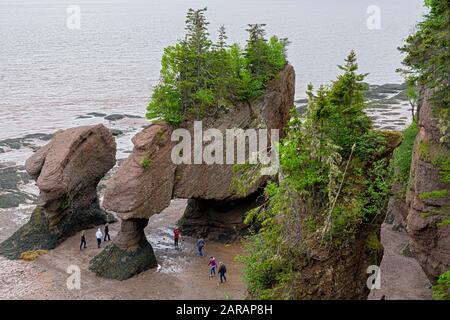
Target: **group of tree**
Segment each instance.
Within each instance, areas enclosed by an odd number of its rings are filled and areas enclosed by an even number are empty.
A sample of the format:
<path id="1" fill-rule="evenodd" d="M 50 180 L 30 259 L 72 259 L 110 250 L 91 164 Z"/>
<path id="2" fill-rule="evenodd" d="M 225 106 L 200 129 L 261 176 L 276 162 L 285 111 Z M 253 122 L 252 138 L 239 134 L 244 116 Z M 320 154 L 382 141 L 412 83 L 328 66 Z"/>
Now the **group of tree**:
<path id="1" fill-rule="evenodd" d="M 199 119 L 209 114 L 213 114 L 223 108 L 233 107 L 238 102 L 248 100 L 261 94 L 267 82 L 275 76 L 286 64 L 286 53 L 287 39 L 279 39 L 274 36 L 267 40 L 263 24 L 253 24 L 248 27 L 249 38 L 244 49 L 237 44 L 228 44 L 225 27 L 221 26 L 218 31 L 218 39 L 215 43 L 209 38 L 208 23 L 205 17 L 206 8 L 197 10 L 189 9 L 186 18 L 186 33 L 185 38 L 174 45 L 165 48 L 161 63 L 160 82 L 154 89 L 152 97 L 147 109 L 147 119 L 160 118 L 175 126 L 185 120 Z"/>
<path id="2" fill-rule="evenodd" d="M 443 141 L 450 142 L 450 135 L 448 132 L 450 128 L 450 52 L 450 5 L 448 0 L 425 0 L 425 5 L 428 7 L 429 11 L 425 16 L 423 21 L 417 24 L 415 32 L 407 38 L 404 45 L 399 50 L 406 54 L 403 63 L 406 67 L 399 70 L 404 74 L 410 88 L 407 92 L 410 98 L 417 101 L 419 88 L 427 87 L 432 93 L 431 99 L 436 109 L 436 114 L 439 118 L 440 125 L 443 136 Z"/>
<path id="3" fill-rule="evenodd" d="M 405 76 L 411 92 L 408 96 L 419 100 L 421 89 L 428 89 L 431 94 L 430 99 L 433 112 L 433 118 L 437 119 L 437 125 L 440 131 L 439 147 L 443 150 L 448 150 L 450 143 L 450 4 L 448 0 L 425 0 L 425 4 L 429 10 L 423 21 L 417 24 L 415 32 L 409 36 L 400 51 L 406 54 L 403 63 L 406 68 L 400 70 Z M 414 122 L 405 132 L 405 141 L 398 151 L 398 156 L 393 160 L 397 160 L 397 182 L 403 183 L 404 190 L 410 182 L 410 168 L 415 137 L 418 131 L 418 127 Z M 450 269 L 440 275 L 433 287 L 433 299 L 450 300 Z M 441 159 L 435 158 L 432 166 L 437 166 L 443 183 L 450 182 L 450 157 L 444 153 Z M 436 225 L 436 227 L 449 225 L 448 215 Z M 402 196 L 404 201 L 404 193 Z"/>
<path id="4" fill-rule="evenodd" d="M 256 298 L 279 298 L 296 299 L 300 298 L 295 288 L 295 279 L 301 276 L 301 267 L 307 263 L 312 248 L 323 245 L 337 249 L 352 240 L 358 227 L 363 223 L 369 224 L 383 208 L 388 194 L 388 161 L 385 157 L 388 139 L 384 134 L 372 129 L 372 122 L 364 111 L 366 104 L 363 95 L 368 86 L 363 82 L 366 75 L 357 73 L 356 54 L 352 51 L 340 68 L 344 72 L 328 86 L 320 86 L 315 93 L 311 84 L 308 88 L 308 104 L 306 114 L 301 116 L 294 110 L 287 128 L 286 137 L 279 143 L 280 169 L 277 183 L 269 183 L 265 190 L 266 203 L 248 213 L 246 222 L 253 225 L 254 233 L 249 236 L 247 243 L 247 254 L 241 258 L 245 266 L 244 276 L 250 292 Z M 372 244 L 376 249 L 378 244 L 376 235 L 371 238 Z"/>

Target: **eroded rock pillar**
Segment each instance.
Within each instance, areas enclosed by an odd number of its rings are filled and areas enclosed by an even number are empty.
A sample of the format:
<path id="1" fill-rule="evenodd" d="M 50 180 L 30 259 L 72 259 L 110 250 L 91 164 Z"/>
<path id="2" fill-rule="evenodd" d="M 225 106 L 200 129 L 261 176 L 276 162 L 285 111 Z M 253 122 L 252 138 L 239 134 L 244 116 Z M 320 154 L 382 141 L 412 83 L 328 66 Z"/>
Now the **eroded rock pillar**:
<path id="1" fill-rule="evenodd" d="M 102 277 L 119 280 L 124 280 L 144 271 L 157 266 L 156 258 L 153 250 L 145 235 L 144 230 L 148 223 L 148 219 L 135 219 L 123 220 L 121 224 L 121 228 L 116 239 L 91 261 L 89 269 Z"/>

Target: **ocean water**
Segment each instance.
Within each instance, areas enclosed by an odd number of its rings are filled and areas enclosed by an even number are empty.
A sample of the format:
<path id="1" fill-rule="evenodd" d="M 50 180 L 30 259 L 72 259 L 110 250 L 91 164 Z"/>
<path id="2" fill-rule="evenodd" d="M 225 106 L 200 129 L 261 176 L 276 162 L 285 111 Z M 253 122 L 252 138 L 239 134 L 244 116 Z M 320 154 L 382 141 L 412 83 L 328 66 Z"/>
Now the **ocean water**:
<path id="1" fill-rule="evenodd" d="M 397 83 L 403 81 L 395 71 L 400 66 L 401 56 L 396 49 L 411 32 L 414 25 L 425 11 L 420 0 L 188 0 L 79 0 L 75 2 L 59 0 L 0 0 L 0 139 L 21 137 L 31 133 L 50 133 L 56 130 L 80 124 L 96 122 L 97 118 L 81 122 L 79 116 L 91 112 L 131 114 L 143 116 L 153 87 L 158 81 L 161 55 L 164 48 L 183 36 L 185 15 L 188 8 L 208 7 L 207 16 L 210 22 L 210 31 L 213 38 L 218 27 L 223 23 L 227 28 L 230 42 L 244 44 L 247 36 L 245 30 L 248 23 L 266 23 L 268 35 L 276 34 L 290 39 L 288 58 L 295 67 L 297 75 L 296 98 L 303 98 L 307 83 L 324 84 L 335 78 L 340 64 L 351 49 L 356 49 L 361 71 L 371 73 L 366 80 L 372 84 Z M 66 22 L 68 17 L 67 6 L 77 4 L 81 10 L 81 24 L 79 30 L 68 29 Z M 377 5 L 380 11 L 381 29 L 369 30 L 366 24 L 369 15 L 366 11 L 370 5 Z"/>

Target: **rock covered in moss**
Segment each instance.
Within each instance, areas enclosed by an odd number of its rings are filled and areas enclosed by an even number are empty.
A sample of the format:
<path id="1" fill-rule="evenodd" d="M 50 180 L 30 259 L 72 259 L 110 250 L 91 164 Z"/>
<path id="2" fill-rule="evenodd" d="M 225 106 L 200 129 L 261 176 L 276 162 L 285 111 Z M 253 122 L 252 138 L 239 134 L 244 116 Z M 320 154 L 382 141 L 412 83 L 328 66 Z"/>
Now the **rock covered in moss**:
<path id="1" fill-rule="evenodd" d="M 410 177 L 406 199 L 406 204 L 408 208 L 407 223 L 407 230 L 412 239 L 412 249 L 423 270 L 433 283 L 439 275 L 450 269 L 450 157 L 450 145 L 442 141 L 443 134 L 439 127 L 436 109 L 429 100 L 429 92 L 425 90 L 421 96 L 421 100 L 418 110 L 418 125 L 419 129 L 414 146 Z"/>
<path id="2" fill-rule="evenodd" d="M 370 292 L 367 280 L 370 275 L 381 263 L 384 253 L 384 248 L 380 241 L 380 235 L 381 225 L 385 219 L 389 197 L 388 191 L 384 192 L 378 190 L 375 198 L 380 201 L 378 209 L 369 217 L 361 217 L 356 221 L 351 234 L 343 238 L 331 238 L 328 244 L 323 244 L 323 238 L 319 236 L 311 236 L 307 242 L 308 250 L 306 256 L 303 260 L 304 264 L 299 267 L 298 276 L 293 285 L 293 299 L 329 299 L 366 300 Z M 403 141 L 400 133 L 392 131 L 382 131 L 378 133 L 385 138 L 376 144 L 376 149 L 381 151 L 375 153 L 373 160 L 360 162 L 366 158 L 355 159 L 355 163 L 360 163 L 365 183 L 358 186 L 358 180 L 350 180 L 353 190 L 349 195 L 354 198 L 343 197 L 337 203 L 344 203 L 357 199 L 362 191 L 363 195 L 369 183 L 374 186 L 374 172 L 382 176 L 383 181 L 388 179 L 387 172 L 378 172 L 374 166 L 379 159 L 388 164 L 394 150 Z M 318 229 L 321 233 L 323 229 Z"/>
<path id="3" fill-rule="evenodd" d="M 131 219 L 129 220 L 124 220 L 121 225 L 121 229 L 115 241 L 107 247 L 91 261 L 89 269 L 98 275 L 109 279 L 124 280 L 149 269 L 157 266 L 157 262 L 152 247 L 145 237 L 144 229 L 148 223 L 148 219 Z"/>

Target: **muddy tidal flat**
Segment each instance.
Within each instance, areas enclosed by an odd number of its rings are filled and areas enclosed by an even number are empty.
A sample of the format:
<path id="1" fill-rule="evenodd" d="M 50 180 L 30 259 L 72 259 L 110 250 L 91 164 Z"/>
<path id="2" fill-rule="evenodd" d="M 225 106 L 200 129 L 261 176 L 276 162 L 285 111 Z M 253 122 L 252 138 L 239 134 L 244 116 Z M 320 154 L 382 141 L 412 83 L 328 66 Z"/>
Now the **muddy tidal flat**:
<path id="1" fill-rule="evenodd" d="M 101 249 L 97 249 L 95 242 L 95 228 L 86 232 L 88 248 L 80 252 L 78 234 L 68 239 L 55 249 L 31 262 L 19 260 L 13 261 L 0 257 L 0 299 L 244 299 L 246 294 L 245 286 L 241 280 L 241 265 L 234 260 L 235 256 L 242 252 L 239 244 L 206 243 L 204 257 L 197 257 L 196 240 L 188 237 L 181 237 L 179 251 L 173 248 L 171 231 L 184 210 L 186 200 L 173 200 L 171 206 L 158 215 L 152 217 L 145 231 L 148 239 L 152 245 L 158 260 L 158 267 L 147 271 L 133 278 L 123 281 L 111 280 L 100 278 L 88 270 L 89 262 L 108 243 L 103 243 Z M 209 255 L 214 255 L 217 259 L 226 263 L 228 283 L 220 284 L 218 276 L 210 278 L 208 265 Z M 68 290 L 67 281 L 71 274 L 67 273 L 67 268 L 72 265 L 80 266 L 81 272 L 81 289 Z M 15 222 L 2 215 L 0 219 L 1 225 L 7 225 L 10 230 L 16 229 Z M 113 223 L 111 227 L 111 237 L 114 238 L 118 231 L 119 223 Z M 0 242 L 10 234 L 1 232 Z"/>

